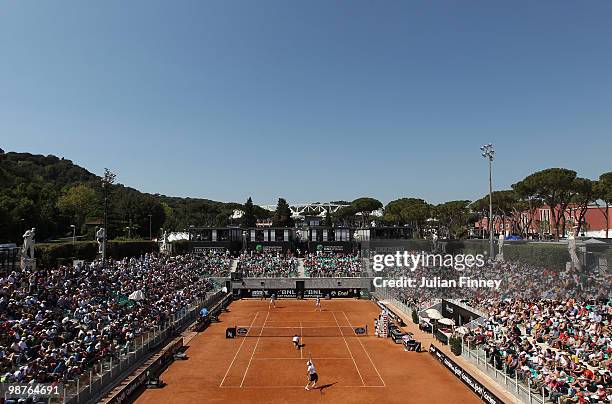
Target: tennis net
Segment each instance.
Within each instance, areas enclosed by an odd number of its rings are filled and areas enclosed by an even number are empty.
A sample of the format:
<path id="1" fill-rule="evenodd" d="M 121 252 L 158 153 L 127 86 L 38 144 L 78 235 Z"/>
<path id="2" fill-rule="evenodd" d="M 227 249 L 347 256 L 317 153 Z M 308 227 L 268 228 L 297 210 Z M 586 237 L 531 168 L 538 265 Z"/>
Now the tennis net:
<path id="1" fill-rule="evenodd" d="M 367 326 L 334 326 L 304 327 L 295 326 L 287 327 L 262 326 L 236 326 L 236 335 L 239 337 L 292 337 L 296 335 L 303 337 L 358 337 L 367 336 Z"/>

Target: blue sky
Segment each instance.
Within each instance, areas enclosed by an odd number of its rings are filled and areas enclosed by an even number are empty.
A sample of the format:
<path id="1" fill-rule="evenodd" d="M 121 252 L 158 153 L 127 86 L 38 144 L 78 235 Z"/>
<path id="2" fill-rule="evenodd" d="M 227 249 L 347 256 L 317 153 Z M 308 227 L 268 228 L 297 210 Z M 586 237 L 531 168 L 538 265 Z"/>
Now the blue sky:
<path id="1" fill-rule="evenodd" d="M 118 173 L 118 181 L 147 192 L 242 202 L 251 194 L 256 203 L 274 203 L 280 195 L 291 202 L 313 202 L 373 196 L 385 202 L 403 196 L 421 197 L 435 203 L 451 199 L 476 199 L 487 192 L 486 162 L 480 155 L 479 146 L 492 141 L 498 153 L 494 168 L 495 189 L 503 189 L 535 170 L 560 166 L 575 169 L 581 176 L 595 178 L 612 167 L 612 1 L 536 1 L 384 1 L 194 1 L 164 2 L 148 1 L 5 1 L 0 3 L 0 146 L 6 150 L 58 155 L 68 158 L 100 175 L 106 166 Z"/>

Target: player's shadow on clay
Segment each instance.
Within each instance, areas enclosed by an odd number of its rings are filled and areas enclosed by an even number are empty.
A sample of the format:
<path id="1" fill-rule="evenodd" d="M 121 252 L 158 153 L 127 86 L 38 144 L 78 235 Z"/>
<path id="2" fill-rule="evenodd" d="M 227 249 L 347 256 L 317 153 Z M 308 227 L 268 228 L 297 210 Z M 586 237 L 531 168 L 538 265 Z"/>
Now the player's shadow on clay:
<path id="1" fill-rule="evenodd" d="M 325 389 L 329 388 L 338 383 L 339 382 L 334 382 L 332 383 L 331 383 L 323 385 L 316 387 L 315 388 L 315 389 L 319 389 L 321 393 L 323 393 Z"/>

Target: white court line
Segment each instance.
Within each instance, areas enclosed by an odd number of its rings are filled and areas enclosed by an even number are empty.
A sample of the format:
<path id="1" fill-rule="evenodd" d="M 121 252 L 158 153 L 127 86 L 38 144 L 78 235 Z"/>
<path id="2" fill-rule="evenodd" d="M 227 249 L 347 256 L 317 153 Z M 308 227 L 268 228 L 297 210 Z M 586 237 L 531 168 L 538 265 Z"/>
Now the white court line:
<path id="1" fill-rule="evenodd" d="M 267 329 L 292 329 L 294 330 L 298 328 L 303 329 L 312 329 L 331 328 L 335 329 L 339 327 L 343 327 L 347 328 L 351 326 L 339 326 L 337 323 L 336 325 L 330 326 L 305 326 L 303 327 L 302 325 L 296 326 L 268 326 L 264 328 Z M 237 328 L 245 328 L 245 326 L 237 326 Z M 264 327 L 263 325 L 262 328 Z"/>
<path id="2" fill-rule="evenodd" d="M 302 345 L 303 345 L 303 336 L 302 323 L 300 320 L 300 339 L 299 344 Z M 298 347 L 298 348 L 300 352 L 300 359 L 303 359 L 302 349 L 301 345 L 300 347 Z"/>
<path id="3" fill-rule="evenodd" d="M 219 388 L 229 389 L 231 388 L 238 389 L 288 389 L 297 388 L 304 389 L 303 385 L 298 386 L 294 386 L 288 385 L 290 386 L 246 386 L 242 387 L 238 386 L 223 386 Z M 383 388 L 386 386 L 372 386 L 368 385 L 346 386 L 340 386 L 334 385 L 333 387 L 334 389 L 339 388 Z"/>
<path id="4" fill-rule="evenodd" d="M 279 339 L 279 338 L 286 339 L 289 337 L 287 336 L 262 336 L 262 338 L 264 338 L 268 340 Z M 314 336 L 308 336 L 308 338 L 338 338 L 338 336 L 337 335 L 333 336 L 329 335 L 325 336 L 326 335 L 318 335 Z M 363 338 L 363 336 L 351 335 L 347 336 L 344 337 L 346 338 Z M 236 338 L 253 338 L 255 337 L 239 336 Z M 267 330 L 271 327 L 266 327 Z M 295 329 L 297 327 L 291 327 Z M 336 328 L 338 327 L 333 327 Z"/>
<path id="5" fill-rule="evenodd" d="M 243 387 L 237 386 L 223 386 L 222 389 L 296 389 L 298 388 L 304 390 L 304 386 L 247 386 Z M 386 386 L 335 386 L 332 388 L 336 389 L 338 388 L 353 389 L 357 388 L 368 389 L 384 388 Z M 315 391 L 317 388 L 315 386 Z"/>
<path id="6" fill-rule="evenodd" d="M 219 387 L 223 387 L 222 385 L 224 382 L 233 364 L 246 340 L 246 338 L 244 338 L 244 339 L 241 343 L 229 366 L 219 386 Z M 255 321 L 257 317 L 259 312 L 256 312 L 251 323 L 251 327 Z"/>
<path id="7" fill-rule="evenodd" d="M 279 312 L 275 313 L 277 314 L 292 313 L 300 313 L 304 314 L 305 313 L 310 313 L 312 314 L 317 313 L 309 309 L 310 310 L 296 311 L 287 311 L 283 310 Z M 333 313 L 333 311 L 326 311 L 324 312 L 320 312 L 318 313 L 325 314 Z M 267 312 L 264 310 L 257 310 L 260 312 Z"/>
<path id="8" fill-rule="evenodd" d="M 257 340 L 250 359 L 244 374 L 241 382 L 240 387 L 242 387 L 246 377 L 252 361 L 262 334 L 265 327 L 266 322 L 269 315 L 269 310 L 265 320 Z"/>
<path id="9" fill-rule="evenodd" d="M 343 334 L 342 334 L 343 338 L 344 341 L 351 357 L 358 373 L 360 378 L 362 382 L 362 385 L 365 386 L 365 383 L 360 371 L 353 356 L 347 341 Z M 342 332 L 342 330 L 333 311 L 332 313 L 340 331 Z"/>
<path id="10" fill-rule="evenodd" d="M 292 358 L 280 357 L 276 358 L 274 357 L 254 357 L 253 360 L 303 360 L 303 358 Z M 311 358 L 314 360 L 352 360 L 352 358 L 350 357 L 323 357 L 319 358 Z"/>
<path id="11" fill-rule="evenodd" d="M 368 357 L 376 372 L 383 385 L 382 387 L 383 387 L 387 386 L 384 380 L 381 376 L 377 368 L 365 347 L 360 339 L 358 339 L 362 348 Z M 349 324 L 350 325 L 351 325 L 350 320 L 349 321 L 347 314 L 346 316 L 346 312 L 342 311 Z"/>
<path id="12" fill-rule="evenodd" d="M 334 320 L 302 320 L 302 323 L 314 323 L 318 324 L 325 323 L 329 323 L 333 324 L 335 323 Z M 282 321 L 277 321 L 280 322 Z"/>
<path id="13" fill-rule="evenodd" d="M 335 321 L 332 319 L 330 320 L 303 320 L 300 322 L 305 324 L 310 323 L 316 323 L 314 324 L 328 323 L 334 325 L 335 325 Z M 285 325 L 288 323 L 294 323 L 298 321 L 290 320 L 269 320 L 267 324 L 271 326 L 278 323 L 282 323 Z"/>

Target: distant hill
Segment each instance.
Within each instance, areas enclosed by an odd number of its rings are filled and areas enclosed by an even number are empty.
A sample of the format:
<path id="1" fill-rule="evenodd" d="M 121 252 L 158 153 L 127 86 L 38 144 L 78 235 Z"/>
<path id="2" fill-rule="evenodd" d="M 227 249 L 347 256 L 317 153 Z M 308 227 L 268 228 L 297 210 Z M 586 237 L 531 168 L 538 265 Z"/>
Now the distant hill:
<path id="1" fill-rule="evenodd" d="M 76 234 L 92 239 L 96 223 L 102 223 L 104 198 L 100 177 L 66 159 L 53 156 L 34 155 L 29 153 L 4 152 L 0 148 L 0 242 L 20 242 L 24 229 L 36 227 L 36 239 L 40 241 L 72 236 L 72 225 L 76 225 Z M 185 198 L 143 193 L 135 189 L 116 184 L 111 189 L 108 200 L 109 237 L 149 237 L 149 219 L 153 237 L 157 236 L 161 228 L 172 230 L 182 230 L 190 225 L 201 226 L 227 225 L 232 211 L 243 206 L 237 203 L 226 203 L 197 198 Z"/>

